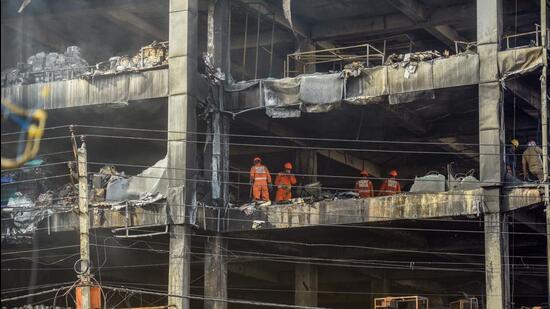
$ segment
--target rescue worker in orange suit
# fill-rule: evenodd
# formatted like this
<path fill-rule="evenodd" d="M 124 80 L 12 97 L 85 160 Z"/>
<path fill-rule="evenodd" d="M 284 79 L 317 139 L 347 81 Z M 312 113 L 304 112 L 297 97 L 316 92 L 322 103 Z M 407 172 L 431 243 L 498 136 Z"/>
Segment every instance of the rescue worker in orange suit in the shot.
<path fill-rule="evenodd" d="M 270 201 L 269 190 L 269 186 L 272 181 L 271 176 L 267 167 L 263 165 L 260 157 L 255 157 L 253 161 L 254 163 L 250 170 L 250 181 L 252 186 L 252 190 L 253 200 L 256 201 L 260 200 L 265 201 Z"/>
<path fill-rule="evenodd" d="M 358 193 L 360 198 L 367 198 L 374 197 L 374 191 L 373 184 L 368 178 L 369 174 L 367 170 L 363 170 L 361 173 L 361 179 L 357 180 L 355 185 L 355 189 L 357 193 Z"/>
<path fill-rule="evenodd" d="M 389 174 L 389 178 L 384 180 L 380 188 L 379 193 L 380 196 L 389 196 L 397 194 L 401 192 L 401 189 L 399 181 L 395 178 L 399 175 L 398 174 L 396 170 L 392 170 Z"/>
<path fill-rule="evenodd" d="M 293 167 L 291 163 L 288 162 L 284 164 L 284 170 L 278 174 L 275 180 L 275 184 L 277 187 L 276 195 L 275 198 L 276 202 L 289 201 L 292 197 L 291 190 L 292 186 L 297 183 L 296 177 L 290 173 Z"/>

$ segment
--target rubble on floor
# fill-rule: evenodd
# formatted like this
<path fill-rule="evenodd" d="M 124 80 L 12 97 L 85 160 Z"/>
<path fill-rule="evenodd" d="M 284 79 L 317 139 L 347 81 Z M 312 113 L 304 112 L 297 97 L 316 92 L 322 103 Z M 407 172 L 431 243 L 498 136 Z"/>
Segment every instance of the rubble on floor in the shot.
<path fill-rule="evenodd" d="M 66 183 L 54 189 L 52 184 L 45 184 L 39 185 L 37 181 L 24 182 L 24 179 L 36 179 L 38 175 L 44 175 L 44 170 L 37 167 L 16 170 L 2 175 L 2 214 L 3 226 L 2 240 L 13 242 L 19 242 L 23 239 L 28 239 L 45 219 L 56 213 L 75 211 L 78 207 L 78 187 L 72 183 Z M 90 177 L 89 199 L 91 208 L 119 210 L 128 210 L 128 208 L 141 207 L 157 204 L 163 206 L 167 194 L 166 165 L 166 157 L 136 176 L 127 177 L 124 172 L 119 172 L 115 166 L 107 165 L 102 167 Z"/>

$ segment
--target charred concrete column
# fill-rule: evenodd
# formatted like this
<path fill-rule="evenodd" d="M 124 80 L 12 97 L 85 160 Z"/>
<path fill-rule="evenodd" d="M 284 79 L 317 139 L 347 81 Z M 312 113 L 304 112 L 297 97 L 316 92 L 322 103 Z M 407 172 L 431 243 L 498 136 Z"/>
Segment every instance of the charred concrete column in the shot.
<path fill-rule="evenodd" d="M 301 174 L 308 175 L 301 178 L 306 182 L 301 185 L 303 185 L 317 181 L 317 154 L 315 150 L 309 150 L 299 150 L 297 154 L 296 167 L 296 173 Z"/>
<path fill-rule="evenodd" d="M 229 150 L 229 128 L 230 122 L 228 116 L 223 113 L 224 107 L 224 86 L 227 84 L 230 73 L 230 50 L 229 41 L 230 13 L 231 7 L 230 0 L 211 0 L 208 7 L 208 22 L 207 53 L 212 65 L 214 69 L 222 73 L 221 80 L 211 81 L 214 95 L 214 104 L 213 111 L 211 115 L 212 149 L 212 157 L 211 161 L 212 179 L 211 188 L 213 200 L 222 200 L 224 206 L 227 202 L 229 194 L 228 190 Z"/>
<path fill-rule="evenodd" d="M 168 293 L 179 297 L 168 297 L 168 305 L 180 309 L 188 309 L 189 305 L 190 283 L 190 232 L 186 218 L 186 206 L 193 195 L 195 186 L 192 175 L 186 174 L 186 168 L 193 168 L 195 159 L 195 144 L 186 141 L 196 138 L 191 134 L 187 133 L 196 131 L 195 118 L 195 81 L 197 77 L 197 23 L 198 5 L 197 0 L 170 0 L 169 17 L 169 86 L 168 109 L 168 130 L 167 161 L 169 184 L 167 201 L 170 219 L 170 240 Z"/>
<path fill-rule="evenodd" d="M 503 167 L 503 144 L 504 134 L 502 124 L 502 102 L 498 71 L 498 63 L 497 58 L 502 30 L 502 5 L 501 0 L 477 0 L 477 32 L 478 52 L 480 61 L 479 104 L 479 150 L 480 178 L 483 189 L 485 240 L 485 265 L 487 308 L 494 309 L 509 308 L 510 296 L 505 283 L 509 278 L 506 278 L 508 263 L 503 263 L 503 257 L 509 255 L 505 250 L 508 239 L 503 230 L 504 225 L 501 210 L 501 183 Z"/>
<path fill-rule="evenodd" d="M 205 309 L 227 309 L 227 302 L 223 301 L 207 300 L 210 299 L 214 299 L 227 300 L 227 263 L 225 252 L 227 248 L 227 241 L 218 236 L 213 236 L 208 238 L 205 244 L 204 284 L 204 294 L 205 298 L 204 305 Z"/>
<path fill-rule="evenodd" d="M 211 87 L 213 87 L 214 103 L 211 116 L 212 148 L 211 169 L 212 173 L 211 191 L 213 201 L 218 201 L 218 206 L 223 208 L 227 204 L 229 196 L 228 188 L 229 154 L 229 117 L 223 113 L 224 107 L 224 87 L 228 81 L 229 73 L 230 55 L 229 36 L 231 0 L 210 0 L 208 8 L 207 56 L 215 70 L 222 73 L 216 81 L 211 81 Z M 204 280 L 204 294 L 205 298 L 204 309 L 227 309 L 227 262 L 225 256 L 226 243 L 221 236 L 216 235 L 208 238 L 205 245 Z M 209 300 L 207 299 L 221 299 L 221 301 Z M 223 229 L 222 225 L 218 224 L 219 229 Z"/>
<path fill-rule="evenodd" d="M 295 305 L 300 306 L 317 306 L 318 300 L 317 301 L 318 291 L 318 270 L 316 265 L 306 264 L 296 264 L 295 269 Z"/>

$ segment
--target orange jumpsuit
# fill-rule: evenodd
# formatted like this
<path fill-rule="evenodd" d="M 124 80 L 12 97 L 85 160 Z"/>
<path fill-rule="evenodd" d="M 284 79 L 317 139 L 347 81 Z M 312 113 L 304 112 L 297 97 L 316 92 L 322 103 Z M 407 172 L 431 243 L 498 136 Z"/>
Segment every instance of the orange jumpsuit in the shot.
<path fill-rule="evenodd" d="M 270 201 L 268 184 L 272 183 L 271 182 L 271 176 L 268 169 L 265 165 L 260 164 L 256 164 L 251 167 L 250 172 L 250 177 L 252 184 L 253 201 L 254 200 Z"/>
<path fill-rule="evenodd" d="M 372 182 L 368 179 L 366 178 L 362 178 L 356 182 L 355 187 L 356 192 L 359 194 L 360 198 L 365 198 L 374 197 L 374 190 Z"/>
<path fill-rule="evenodd" d="M 277 202 L 282 201 L 287 201 L 291 199 L 291 186 L 296 184 L 298 182 L 297 181 L 294 175 L 286 173 L 280 172 L 277 176 L 275 180 L 275 184 L 278 188 L 276 192 L 276 196 L 275 199 Z"/>
<path fill-rule="evenodd" d="M 394 178 L 385 179 L 380 188 L 380 192 L 379 195 L 382 196 L 388 196 L 397 194 L 401 192 L 401 190 L 400 183 Z"/>

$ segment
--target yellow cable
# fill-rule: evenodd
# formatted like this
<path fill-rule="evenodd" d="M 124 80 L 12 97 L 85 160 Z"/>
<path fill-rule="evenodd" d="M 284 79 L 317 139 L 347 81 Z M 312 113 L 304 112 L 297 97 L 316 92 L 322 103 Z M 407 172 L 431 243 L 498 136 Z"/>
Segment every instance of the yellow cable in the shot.
<path fill-rule="evenodd" d="M 2 99 L 1 104 L 11 112 L 20 116 L 29 118 L 36 122 L 30 125 L 27 131 L 27 140 L 24 151 L 15 158 L 7 158 L 1 157 L 1 168 L 4 169 L 16 168 L 22 165 L 36 156 L 40 148 L 40 142 L 43 135 L 47 117 L 47 113 L 42 109 L 34 110 L 31 114 L 27 111 L 14 104 L 10 101 L 6 99 Z M 45 97 L 49 91 L 45 87 L 42 92 Z"/>

